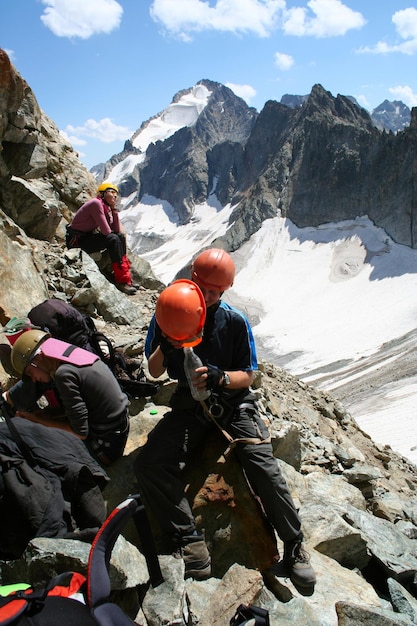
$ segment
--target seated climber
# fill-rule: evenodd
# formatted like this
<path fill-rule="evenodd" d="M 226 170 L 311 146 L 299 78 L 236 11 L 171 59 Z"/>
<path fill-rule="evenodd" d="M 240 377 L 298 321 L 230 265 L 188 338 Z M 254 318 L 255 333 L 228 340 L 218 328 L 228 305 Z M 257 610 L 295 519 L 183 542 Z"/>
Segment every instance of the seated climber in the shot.
<path fill-rule="evenodd" d="M 211 560 L 204 538 L 198 529 L 186 493 L 185 469 L 191 457 L 204 445 L 209 429 L 213 429 L 214 400 L 222 427 L 236 443 L 234 450 L 252 490 L 260 500 L 267 517 L 284 544 L 284 561 L 293 584 L 299 589 L 311 593 L 317 580 L 308 554 L 304 549 L 300 518 L 273 452 L 268 429 L 257 410 L 256 398 L 250 389 L 257 364 L 254 340 L 249 323 L 243 314 L 221 300 L 222 293 L 233 285 L 235 270 L 233 260 L 226 251 L 212 248 L 203 252 L 194 260 L 191 281 L 177 280 L 160 293 L 146 339 L 145 350 L 151 375 L 158 378 L 167 370 L 170 377 L 179 381 L 170 403 L 172 410 L 163 417 L 151 432 L 145 445 L 139 449 L 134 466 L 135 474 L 145 505 L 149 507 L 174 551 L 181 549 L 185 565 L 185 576 L 203 580 L 211 575 Z M 183 347 L 193 346 L 204 364 L 194 370 L 193 387 L 200 391 L 211 391 L 211 397 L 204 401 L 195 399 L 186 378 Z"/>
<path fill-rule="evenodd" d="M 46 384 L 53 381 L 55 391 L 60 399 L 60 406 L 54 408 L 48 407 L 31 411 L 16 410 L 16 415 L 49 427 L 55 427 L 72 433 L 84 441 L 91 454 L 103 464 L 107 465 L 123 454 L 129 431 L 128 406 L 128 398 L 122 391 L 114 375 L 103 361 L 95 354 L 63 341 L 52 338 L 49 334 L 39 330 L 28 330 L 19 337 L 12 346 L 11 362 L 14 369 L 21 377 L 27 377 L 33 382 Z"/>
<path fill-rule="evenodd" d="M 97 196 L 83 204 L 74 215 L 71 223 L 67 226 L 66 243 L 68 248 L 80 248 L 87 253 L 98 252 L 104 249 L 108 250 L 111 261 L 115 284 L 118 289 L 128 295 L 136 294 L 137 289 L 133 284 L 130 269 L 130 263 L 126 255 L 126 238 L 121 229 L 118 211 L 116 207 L 118 192 L 118 187 L 110 182 L 104 182 L 98 186 Z"/>

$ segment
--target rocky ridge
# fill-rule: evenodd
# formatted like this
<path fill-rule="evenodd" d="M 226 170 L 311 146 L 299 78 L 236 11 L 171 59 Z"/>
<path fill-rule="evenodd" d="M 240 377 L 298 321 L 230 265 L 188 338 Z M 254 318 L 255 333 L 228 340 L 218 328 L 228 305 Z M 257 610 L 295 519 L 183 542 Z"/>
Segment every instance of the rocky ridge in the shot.
<path fill-rule="evenodd" d="M 121 188 L 126 208 L 136 205 L 142 198 L 152 197 L 167 201 L 181 224 L 188 223 L 192 218 L 195 205 L 209 201 L 213 191 L 223 207 L 230 203 L 232 209 L 226 234 L 214 243 L 233 251 L 237 250 L 269 218 L 279 215 L 287 217 L 299 227 L 312 226 L 367 216 L 390 235 L 398 243 L 414 247 L 416 243 L 415 206 L 413 175 L 416 165 L 415 160 L 416 108 L 411 111 L 410 124 L 397 134 L 379 130 L 368 112 L 347 96 L 334 97 L 320 85 L 314 85 L 308 97 L 303 99 L 301 106 L 292 106 L 269 100 L 259 113 L 250 108 L 228 88 L 212 81 L 202 80 L 196 85 L 206 88 L 210 94 L 207 103 L 195 124 L 181 128 L 167 139 L 153 142 L 139 161 L 129 160 L 136 153 L 131 140 L 126 143 L 124 151 L 99 168 L 102 175 L 115 177 Z M 132 234 L 132 250 L 136 248 L 135 235 L 142 250 L 157 250 L 164 242 L 148 233 Z M 145 126 L 145 122 L 133 137 L 138 137 Z M 116 161 L 119 167 L 113 170 Z"/>
<path fill-rule="evenodd" d="M 410 124 L 411 114 L 410 108 L 401 101 L 392 101 L 385 100 L 370 112 L 370 116 L 375 126 L 381 130 L 391 131 L 395 133 L 403 130 Z M 294 108 L 301 106 L 308 100 L 309 95 L 296 95 L 286 94 L 281 97 L 280 102 L 285 105 Z M 352 96 L 347 96 L 356 106 L 362 108 L 356 99 Z"/>

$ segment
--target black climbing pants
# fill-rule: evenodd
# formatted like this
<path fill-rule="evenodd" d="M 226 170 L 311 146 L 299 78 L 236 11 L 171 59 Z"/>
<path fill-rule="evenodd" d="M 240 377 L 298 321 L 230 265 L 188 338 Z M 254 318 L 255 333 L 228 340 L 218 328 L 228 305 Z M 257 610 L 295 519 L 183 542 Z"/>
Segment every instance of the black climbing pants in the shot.
<path fill-rule="evenodd" d="M 88 253 L 98 252 L 104 249 L 107 249 L 112 263 L 120 263 L 124 255 L 126 255 L 126 241 L 124 233 L 111 233 L 106 236 L 101 234 L 91 233 L 82 234 L 78 239 L 78 246 L 84 251 Z"/>
<path fill-rule="evenodd" d="M 134 466 L 135 475 L 145 502 L 157 519 L 162 530 L 169 536 L 175 537 L 192 534 L 195 529 L 195 523 L 189 502 L 185 494 L 186 487 L 184 470 L 191 456 L 203 445 L 208 431 L 217 427 L 201 416 L 196 418 L 196 413 L 201 412 L 201 406 L 189 396 L 181 401 L 181 394 L 175 393 L 171 402 L 172 410 L 162 418 L 149 435 L 147 443 L 139 450 Z M 238 443 L 234 449 L 237 457 L 242 466 L 253 492 L 259 497 L 268 519 L 282 541 L 289 541 L 301 535 L 301 522 L 284 478 L 274 457 L 270 443 L 253 444 L 247 443 Z M 233 438 L 255 438 L 266 439 L 269 433 L 253 402 L 244 401 L 235 408 L 226 429 Z"/>

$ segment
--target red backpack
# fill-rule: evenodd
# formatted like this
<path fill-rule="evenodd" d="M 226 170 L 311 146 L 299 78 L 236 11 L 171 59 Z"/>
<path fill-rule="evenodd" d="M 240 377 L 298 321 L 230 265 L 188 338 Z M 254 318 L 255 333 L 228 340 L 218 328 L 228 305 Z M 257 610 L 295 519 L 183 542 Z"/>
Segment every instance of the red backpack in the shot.
<path fill-rule="evenodd" d="M 120 607 L 109 600 L 111 588 L 109 574 L 109 566 L 112 550 L 119 535 L 129 519 L 133 518 L 140 537 L 142 549 L 147 563 L 151 585 L 155 587 L 162 583 L 163 579 L 156 552 L 149 523 L 139 495 L 133 495 L 117 506 L 107 518 L 98 532 L 91 546 L 86 577 L 76 572 L 66 572 L 52 579 L 44 589 L 29 588 L 17 591 L 0 598 L 0 625 L 25 626 L 106 626 L 133 626 L 134 622 L 124 613 Z"/>

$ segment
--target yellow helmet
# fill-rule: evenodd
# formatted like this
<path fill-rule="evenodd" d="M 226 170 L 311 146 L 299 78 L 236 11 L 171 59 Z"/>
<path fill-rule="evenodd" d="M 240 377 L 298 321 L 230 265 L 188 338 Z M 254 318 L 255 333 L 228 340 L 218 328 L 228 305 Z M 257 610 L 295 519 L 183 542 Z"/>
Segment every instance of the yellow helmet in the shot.
<path fill-rule="evenodd" d="M 117 186 L 117 185 L 114 184 L 110 182 L 104 182 L 99 185 L 97 189 L 97 193 L 103 193 L 109 190 L 112 190 L 119 194 L 119 190 Z"/>
<path fill-rule="evenodd" d="M 38 349 L 43 342 L 50 337 L 50 334 L 38 329 L 34 330 L 28 330 L 19 337 L 13 345 L 11 353 L 11 360 L 13 368 L 22 376 L 26 367 L 33 359 Z"/>

